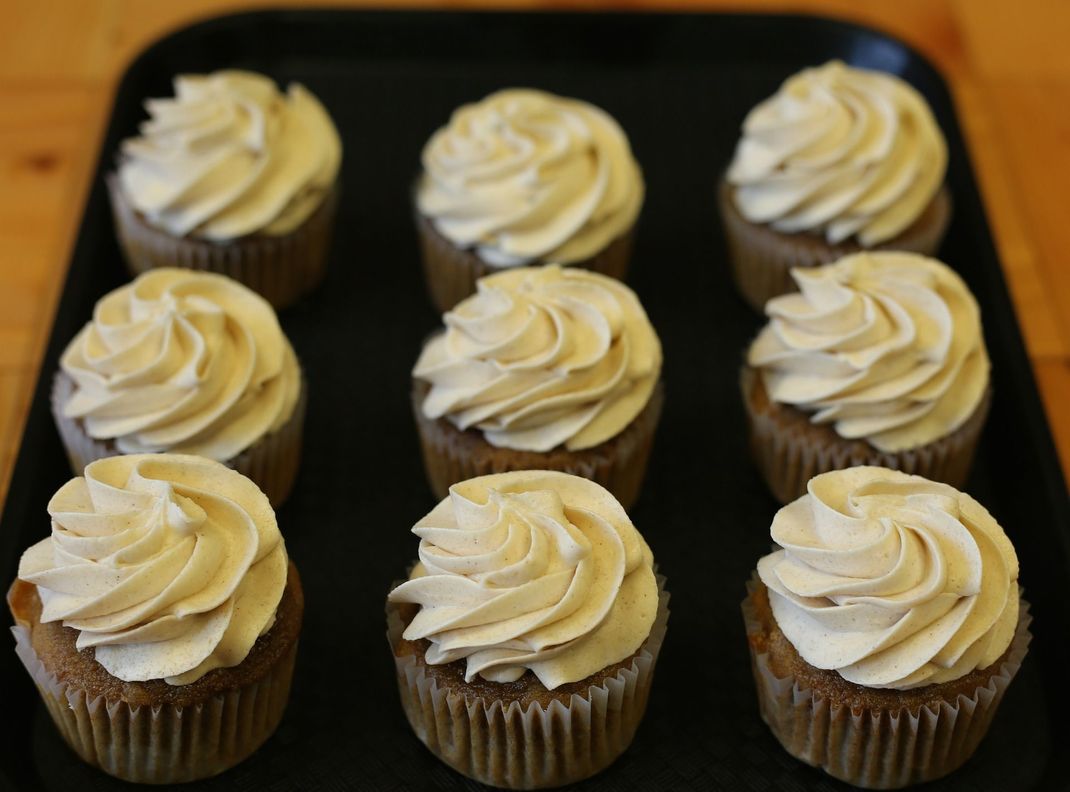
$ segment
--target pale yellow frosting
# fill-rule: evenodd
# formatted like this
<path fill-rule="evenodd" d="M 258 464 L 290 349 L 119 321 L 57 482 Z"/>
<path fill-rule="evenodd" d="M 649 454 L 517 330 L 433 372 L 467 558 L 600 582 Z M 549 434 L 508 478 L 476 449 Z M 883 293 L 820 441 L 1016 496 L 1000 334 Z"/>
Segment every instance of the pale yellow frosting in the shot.
<path fill-rule="evenodd" d="M 239 283 L 223 276 L 182 269 L 158 268 L 107 295 L 96 304 L 92 321 L 72 340 L 61 358 L 61 367 L 77 387 L 63 408 L 65 416 L 82 420 L 85 431 L 94 439 L 113 440 L 121 453 L 168 451 L 196 454 L 222 461 L 229 461 L 265 435 L 277 430 L 292 416 L 302 387 L 300 370 L 293 349 L 281 331 L 274 310 L 263 298 Z"/>
<path fill-rule="evenodd" d="M 412 529 L 420 539 L 419 562 L 408 580 L 389 593 L 391 602 L 419 604 L 420 610 L 403 634 L 407 640 L 428 639 L 426 661 L 433 665 L 465 660 L 468 682 L 477 675 L 494 682 L 513 682 L 530 669 L 548 690 L 583 679 L 632 655 L 648 637 L 657 611 L 658 595 L 651 552 L 618 502 L 604 488 L 588 480 L 558 472 L 520 471 L 474 478 L 451 486 L 450 495 Z"/>
<path fill-rule="evenodd" d="M 151 118 L 140 126 L 140 136 L 123 141 L 118 174 L 123 195 L 150 223 L 177 236 L 191 235 L 214 241 L 224 241 L 255 233 L 280 236 L 293 230 L 316 209 L 336 180 L 341 160 L 341 142 L 332 121 L 320 102 L 300 84 L 293 83 L 283 95 L 270 78 L 251 72 L 230 70 L 204 75 L 184 75 L 174 78 L 175 98 L 147 100 L 146 106 Z"/>
<path fill-rule="evenodd" d="M 191 683 L 212 669 L 240 665 L 257 639 L 271 628 L 287 580 L 288 558 L 269 500 L 249 479 L 210 459 L 181 455 L 135 455 L 104 458 L 86 466 L 85 476 L 72 479 L 55 494 L 47 507 L 52 519 L 52 535 L 27 550 L 20 560 L 18 578 L 36 585 L 43 606 L 41 622 L 56 622 L 78 631 L 77 649 L 93 648 L 96 660 L 113 676 L 126 682 L 162 679 L 175 686 Z"/>
<path fill-rule="evenodd" d="M 962 279 L 942 262 L 915 254 L 882 251 L 852 255 L 824 267 L 794 269 L 791 273 L 802 291 L 771 299 L 765 308 L 770 320 L 748 350 L 748 364 L 760 370 L 769 398 L 809 412 L 814 423 L 831 423 L 842 438 L 863 438 L 880 451 L 893 452 L 926 444 L 956 431 L 977 409 L 989 384 L 990 365 L 983 338 L 978 305 Z"/>
<path fill-rule="evenodd" d="M 572 451 L 592 447 L 617 435 L 644 409 L 657 383 L 662 362 L 660 342 L 634 292 L 615 279 L 581 269 L 547 266 L 509 269 L 479 280 L 476 293 L 444 315 L 446 330 L 428 341 L 412 373 L 432 386 L 422 405 L 424 415 L 433 420 L 444 416 L 462 430 L 476 426 L 493 446 L 545 452 L 561 445 Z"/>
<path fill-rule="evenodd" d="M 992 516 L 977 501 L 949 486 L 880 467 L 858 467 L 818 475 L 809 482 L 807 494 L 778 511 L 770 535 L 781 548 L 760 560 L 757 571 L 769 590 L 773 614 L 780 629 L 807 663 L 819 669 L 834 670 L 848 681 L 871 688 L 906 689 L 952 681 L 976 669 L 986 669 L 1004 653 L 1014 637 L 1019 613 L 1018 562 L 1013 546 Z"/>
<path fill-rule="evenodd" d="M 418 186 L 417 203 L 420 213 L 431 220 L 438 231 L 459 247 L 473 250 L 488 264 L 504 267 L 536 262 L 572 263 L 592 257 L 633 226 L 643 201 L 644 182 L 624 132 L 608 114 L 591 104 L 530 89 L 507 89 L 456 110 L 448 125 L 434 133 L 422 153 L 424 172 Z"/>
<path fill-rule="evenodd" d="M 837 60 L 820 67 L 807 69 L 789 78 L 775 95 L 755 107 L 744 121 L 742 136 L 726 178 L 735 187 L 734 200 L 741 214 L 751 222 L 768 224 L 779 231 L 820 233 L 834 244 L 854 236 L 863 247 L 871 247 L 891 239 L 909 227 L 922 214 L 944 182 L 947 160 L 946 142 L 924 98 L 912 87 L 895 75 L 850 67 Z"/>

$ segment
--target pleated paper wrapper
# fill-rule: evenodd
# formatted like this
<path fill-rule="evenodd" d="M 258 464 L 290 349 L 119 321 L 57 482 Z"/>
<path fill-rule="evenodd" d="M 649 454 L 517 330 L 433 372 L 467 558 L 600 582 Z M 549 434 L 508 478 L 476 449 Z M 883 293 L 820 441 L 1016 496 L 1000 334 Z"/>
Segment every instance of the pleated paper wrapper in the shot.
<path fill-rule="evenodd" d="M 117 236 L 130 272 L 134 277 L 158 267 L 176 267 L 222 274 L 242 283 L 261 295 L 278 310 L 287 307 L 317 287 L 325 275 L 339 192 L 337 184 L 331 188 L 315 210 L 293 231 L 280 235 L 254 234 L 229 241 L 218 242 L 187 236 L 175 236 L 150 224 L 130 205 L 112 173 L 107 181 Z"/>
<path fill-rule="evenodd" d="M 524 712 L 519 702 L 487 701 L 481 697 L 471 699 L 462 691 L 440 687 L 411 656 L 394 657 L 402 705 L 415 734 L 435 756 L 459 772 L 482 783 L 513 789 L 534 789 L 556 787 L 582 780 L 607 768 L 630 745 L 645 711 L 658 655 L 664 638 L 669 614 L 665 577 L 658 575 L 659 607 L 650 635 L 630 664 L 600 684 L 589 687 L 585 695 L 573 694 L 567 705 L 555 699 L 547 709 L 534 702 Z M 387 603 L 388 639 L 392 650 L 401 639 L 404 626 L 396 606 Z"/>
<path fill-rule="evenodd" d="M 757 389 L 765 390 L 757 370 L 745 365 L 741 374 L 741 389 L 746 412 L 751 455 L 774 496 L 784 505 L 805 494 L 809 480 L 820 473 L 862 465 L 882 466 L 962 488 L 968 477 L 991 404 L 992 391 L 990 386 L 968 420 L 954 432 L 924 445 L 895 452 L 882 452 L 863 440 L 840 438 L 831 427 L 824 427 L 832 437 L 823 437 L 810 422 L 808 414 L 790 405 L 776 405 L 765 395 L 757 400 L 754 396 Z"/>
<path fill-rule="evenodd" d="M 732 186 L 722 180 L 718 193 L 718 204 L 727 245 L 732 276 L 741 295 L 755 311 L 762 312 L 767 301 L 777 296 L 796 291 L 797 287 L 790 274 L 791 268 L 819 266 L 864 249 L 853 240 L 832 244 L 813 234 L 785 234 L 763 224 L 752 223 L 744 218 L 734 204 Z M 936 195 L 929 207 L 915 223 L 893 239 L 876 246 L 873 250 L 895 250 L 935 256 L 938 252 L 951 217 L 951 201 L 949 189 L 945 185 Z"/>
<path fill-rule="evenodd" d="M 263 677 L 244 686 L 212 697 L 203 702 L 185 707 L 166 703 L 156 706 L 133 706 L 121 700 L 108 701 L 102 696 L 90 699 L 85 690 L 61 681 L 47 670 L 32 647 L 28 627 L 18 625 L 11 627 L 16 643 L 16 653 L 29 673 L 63 739 L 86 762 L 117 778 L 132 782 L 157 784 L 180 783 L 216 775 L 241 762 L 258 748 L 276 729 L 286 708 L 297 649 L 297 640 Z"/>
<path fill-rule="evenodd" d="M 307 384 L 302 376 L 300 394 L 292 415 L 279 429 L 266 435 L 236 457 L 224 461 L 226 465 L 249 478 L 265 493 L 274 508 L 278 509 L 291 493 L 300 465 L 303 430 L 307 401 Z M 51 396 L 52 413 L 74 474 L 81 477 L 87 464 L 99 459 L 120 454 L 113 442 L 91 438 L 80 421 L 64 415 L 63 408 L 74 390 L 74 381 L 60 369 L 55 375 Z"/>
<path fill-rule="evenodd" d="M 416 222 L 425 279 L 431 302 L 440 313 L 444 313 L 476 291 L 476 282 L 484 276 L 500 272 L 503 268 L 490 265 L 471 250 L 459 248 L 436 230 L 430 220 L 416 213 Z M 589 259 L 567 264 L 606 275 L 623 281 L 626 277 L 634 239 L 634 227 Z M 539 265 L 547 262 L 532 262 Z"/>
<path fill-rule="evenodd" d="M 592 448 L 572 452 L 559 448 L 546 453 L 494 447 L 477 430 L 461 431 L 444 419 L 427 419 L 420 408 L 429 387 L 425 383 L 414 381 L 412 400 L 425 468 L 432 493 L 439 499 L 445 498 L 452 484 L 479 476 L 516 470 L 535 469 L 560 471 L 592 480 L 609 490 L 626 510 L 631 508 L 640 495 L 664 400 L 664 386 L 660 383 L 656 386 L 646 406 L 620 434 Z"/>
<path fill-rule="evenodd" d="M 885 709 L 853 711 L 850 707 L 832 703 L 791 676 L 779 678 L 770 667 L 768 654 L 758 653 L 750 642 L 752 666 L 762 717 L 784 749 L 794 757 L 854 786 L 875 789 L 895 789 L 938 779 L 956 770 L 973 755 L 990 725 L 1007 688 L 1020 667 L 1031 642 L 1029 605 L 1022 599 L 1018 625 L 1011 646 L 998 671 L 968 697 L 961 694 L 953 701 L 941 701 L 938 706 L 923 706 L 916 711 Z M 751 594 L 759 584 L 756 575 L 747 585 L 748 596 L 741 606 L 748 636 L 763 632 L 751 603 Z"/>

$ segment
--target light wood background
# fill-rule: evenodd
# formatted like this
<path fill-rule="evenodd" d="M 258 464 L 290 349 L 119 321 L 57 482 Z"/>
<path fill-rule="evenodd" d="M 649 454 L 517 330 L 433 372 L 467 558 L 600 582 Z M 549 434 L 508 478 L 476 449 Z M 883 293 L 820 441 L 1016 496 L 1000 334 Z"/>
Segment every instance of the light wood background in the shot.
<path fill-rule="evenodd" d="M 789 11 L 816 12 L 867 24 L 901 37 L 934 61 L 950 81 L 1035 373 L 1065 471 L 1070 471 L 1070 0 L 756 0 L 498 0 L 402 0 L 404 6 L 550 8 L 630 8 Z M 386 5 L 382 2 L 257 2 L 253 0 L 3 0 L 0 30 L 0 502 L 4 498 L 98 148 L 120 74 L 133 57 L 156 38 L 193 21 L 229 11 L 285 5 Z"/>

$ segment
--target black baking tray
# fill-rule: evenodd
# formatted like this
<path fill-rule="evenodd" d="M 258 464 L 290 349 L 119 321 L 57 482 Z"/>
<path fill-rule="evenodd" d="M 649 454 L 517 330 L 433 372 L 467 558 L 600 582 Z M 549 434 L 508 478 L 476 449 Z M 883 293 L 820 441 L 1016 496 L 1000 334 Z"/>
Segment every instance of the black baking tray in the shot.
<path fill-rule="evenodd" d="M 281 728 L 251 759 L 200 789 L 317 790 L 473 789 L 478 787 L 433 758 L 411 733 L 399 704 L 383 627 L 386 589 L 415 557 L 417 541 L 408 528 L 434 504 L 423 475 L 409 401 L 410 371 L 422 340 L 440 322 L 424 294 L 409 193 L 424 141 L 458 105 L 508 85 L 534 86 L 592 101 L 615 115 L 629 135 L 648 185 L 630 277 L 664 343 L 667 402 L 644 491 L 632 516 L 652 547 L 672 593 L 672 615 L 647 716 L 629 752 L 583 789 L 824 790 L 844 787 L 785 754 L 759 718 L 739 608 L 748 575 L 770 545 L 768 527 L 776 506 L 747 458 L 737 376 L 743 350 L 761 323 L 733 291 L 715 207 L 716 181 L 730 158 L 744 113 L 796 69 L 834 58 L 903 75 L 928 98 L 949 141 L 954 218 L 941 256 L 962 274 L 981 302 L 996 395 L 968 490 L 995 514 L 1019 550 L 1024 584 L 1035 614 L 1033 647 L 976 757 L 937 788 L 969 790 L 1058 789 L 1067 785 L 1062 756 L 1068 743 L 1070 599 L 1070 506 L 947 87 L 932 65 L 904 44 L 873 30 L 822 18 L 748 15 L 464 13 L 305 11 L 253 13 L 214 20 L 169 35 L 135 60 L 120 84 L 25 431 L 0 529 L 0 582 L 13 579 L 21 551 L 48 533 L 47 499 L 71 474 L 49 414 L 47 394 L 59 355 L 101 295 L 124 282 L 103 182 L 120 140 L 136 131 L 143 98 L 170 95 L 173 74 L 238 66 L 305 83 L 328 106 L 344 138 L 343 195 L 327 281 L 318 292 L 281 316 L 310 380 L 310 404 L 302 468 L 295 492 L 278 517 L 291 555 L 303 573 L 307 608 L 292 698 Z M 17 789 L 102 790 L 125 786 L 81 763 L 62 743 L 13 651 L 0 649 L 6 734 L 0 758 L 0 779 Z"/>

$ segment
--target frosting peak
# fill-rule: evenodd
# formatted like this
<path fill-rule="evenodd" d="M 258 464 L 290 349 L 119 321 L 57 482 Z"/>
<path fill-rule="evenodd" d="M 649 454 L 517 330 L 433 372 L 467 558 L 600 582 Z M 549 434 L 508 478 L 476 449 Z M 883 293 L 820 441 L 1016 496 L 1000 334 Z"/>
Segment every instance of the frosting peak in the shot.
<path fill-rule="evenodd" d="M 893 452 L 923 445 L 953 432 L 966 422 L 983 399 L 989 380 L 989 362 L 982 335 L 978 305 L 960 277 L 939 261 L 914 254 L 882 251 L 848 256 L 826 266 L 791 271 L 801 291 L 770 300 L 765 309 L 770 321 L 749 348 L 748 364 L 760 370 L 770 399 L 810 412 L 814 423 L 832 423 L 839 435 L 848 439 L 863 438 L 880 451 Z"/>
<path fill-rule="evenodd" d="M 20 561 L 18 577 L 36 586 L 43 606 L 41 622 L 63 621 L 64 626 L 78 630 L 77 649 L 94 648 L 96 660 L 112 675 L 127 682 L 160 679 L 174 685 L 190 684 L 214 668 L 239 665 L 258 638 L 272 627 L 287 578 L 288 563 L 285 547 L 266 496 L 250 480 L 216 462 L 200 457 L 168 454 L 109 457 L 89 464 L 83 477 L 72 479 L 55 494 L 47 507 L 52 519 L 52 535 L 27 550 Z"/>
<path fill-rule="evenodd" d="M 632 227 L 640 210 L 644 192 L 642 176 L 623 131 L 609 115 L 588 103 L 529 89 L 512 89 L 497 92 L 476 103 L 458 108 L 447 126 L 435 132 L 423 151 L 424 174 L 418 187 L 417 202 L 420 213 L 431 219 L 437 230 L 461 248 L 473 248 L 487 264 L 504 267 L 536 262 L 574 263 L 590 258 Z"/>
<path fill-rule="evenodd" d="M 779 231 L 821 233 L 832 245 L 854 236 L 863 247 L 873 247 L 900 234 L 922 214 L 943 183 L 947 159 L 946 143 L 925 100 L 915 89 L 894 75 L 850 67 L 837 60 L 819 67 L 807 69 L 789 78 L 775 95 L 755 107 L 744 120 L 743 135 L 727 174 L 727 181 L 736 187 L 734 201 L 747 221 L 770 224 Z"/>
<path fill-rule="evenodd" d="M 451 486 L 449 495 L 412 529 L 421 538 L 418 563 L 409 580 L 390 592 L 390 601 L 419 604 L 420 610 L 403 633 L 407 640 L 428 639 L 426 661 L 432 665 L 466 660 L 468 681 L 477 674 L 490 681 L 513 682 L 530 669 L 548 690 L 582 679 L 628 657 L 638 649 L 649 634 L 657 610 L 658 594 L 650 551 L 615 498 L 598 484 L 574 476 L 550 471 L 520 471 L 474 478 Z"/>
<path fill-rule="evenodd" d="M 834 670 L 850 682 L 872 688 L 907 689 L 954 680 L 996 662 L 1010 644 L 1016 628 L 1019 607 L 1018 562 L 1013 546 L 991 515 L 972 498 L 947 485 L 879 467 L 855 467 L 813 477 L 804 496 L 778 511 L 771 528 L 772 539 L 782 548 L 760 560 L 757 572 L 770 592 L 770 601 L 777 624 L 805 661 L 817 668 Z"/>
<path fill-rule="evenodd" d="M 146 106 L 151 118 L 140 126 L 141 136 L 123 141 L 118 176 L 124 196 L 148 221 L 176 236 L 192 235 L 215 241 L 229 240 L 253 233 L 276 235 L 288 234 L 315 210 L 337 178 L 342 146 L 332 121 L 320 102 L 300 84 L 291 84 L 284 96 L 270 78 L 251 72 L 231 70 L 205 75 L 185 75 L 174 78 L 175 98 L 147 100 Z"/>
<path fill-rule="evenodd" d="M 251 290 L 221 275 L 161 267 L 108 294 L 96 304 L 92 321 L 70 342 L 61 359 L 61 370 L 75 382 L 75 391 L 63 407 L 65 416 L 80 419 L 91 438 L 113 440 L 121 453 L 168 451 L 198 454 L 222 461 L 230 460 L 266 434 L 277 430 L 292 416 L 301 386 L 298 363 L 270 305 Z"/>
<path fill-rule="evenodd" d="M 644 409 L 657 383 L 661 366 L 661 345 L 635 293 L 617 280 L 581 269 L 546 266 L 505 270 L 479 280 L 475 294 L 444 315 L 446 330 L 427 342 L 412 375 L 432 385 L 423 405 L 424 415 L 433 420 L 444 416 L 461 429 L 477 427 L 491 445 L 543 452 L 562 445 L 571 451 L 592 447 L 617 435 Z"/>

